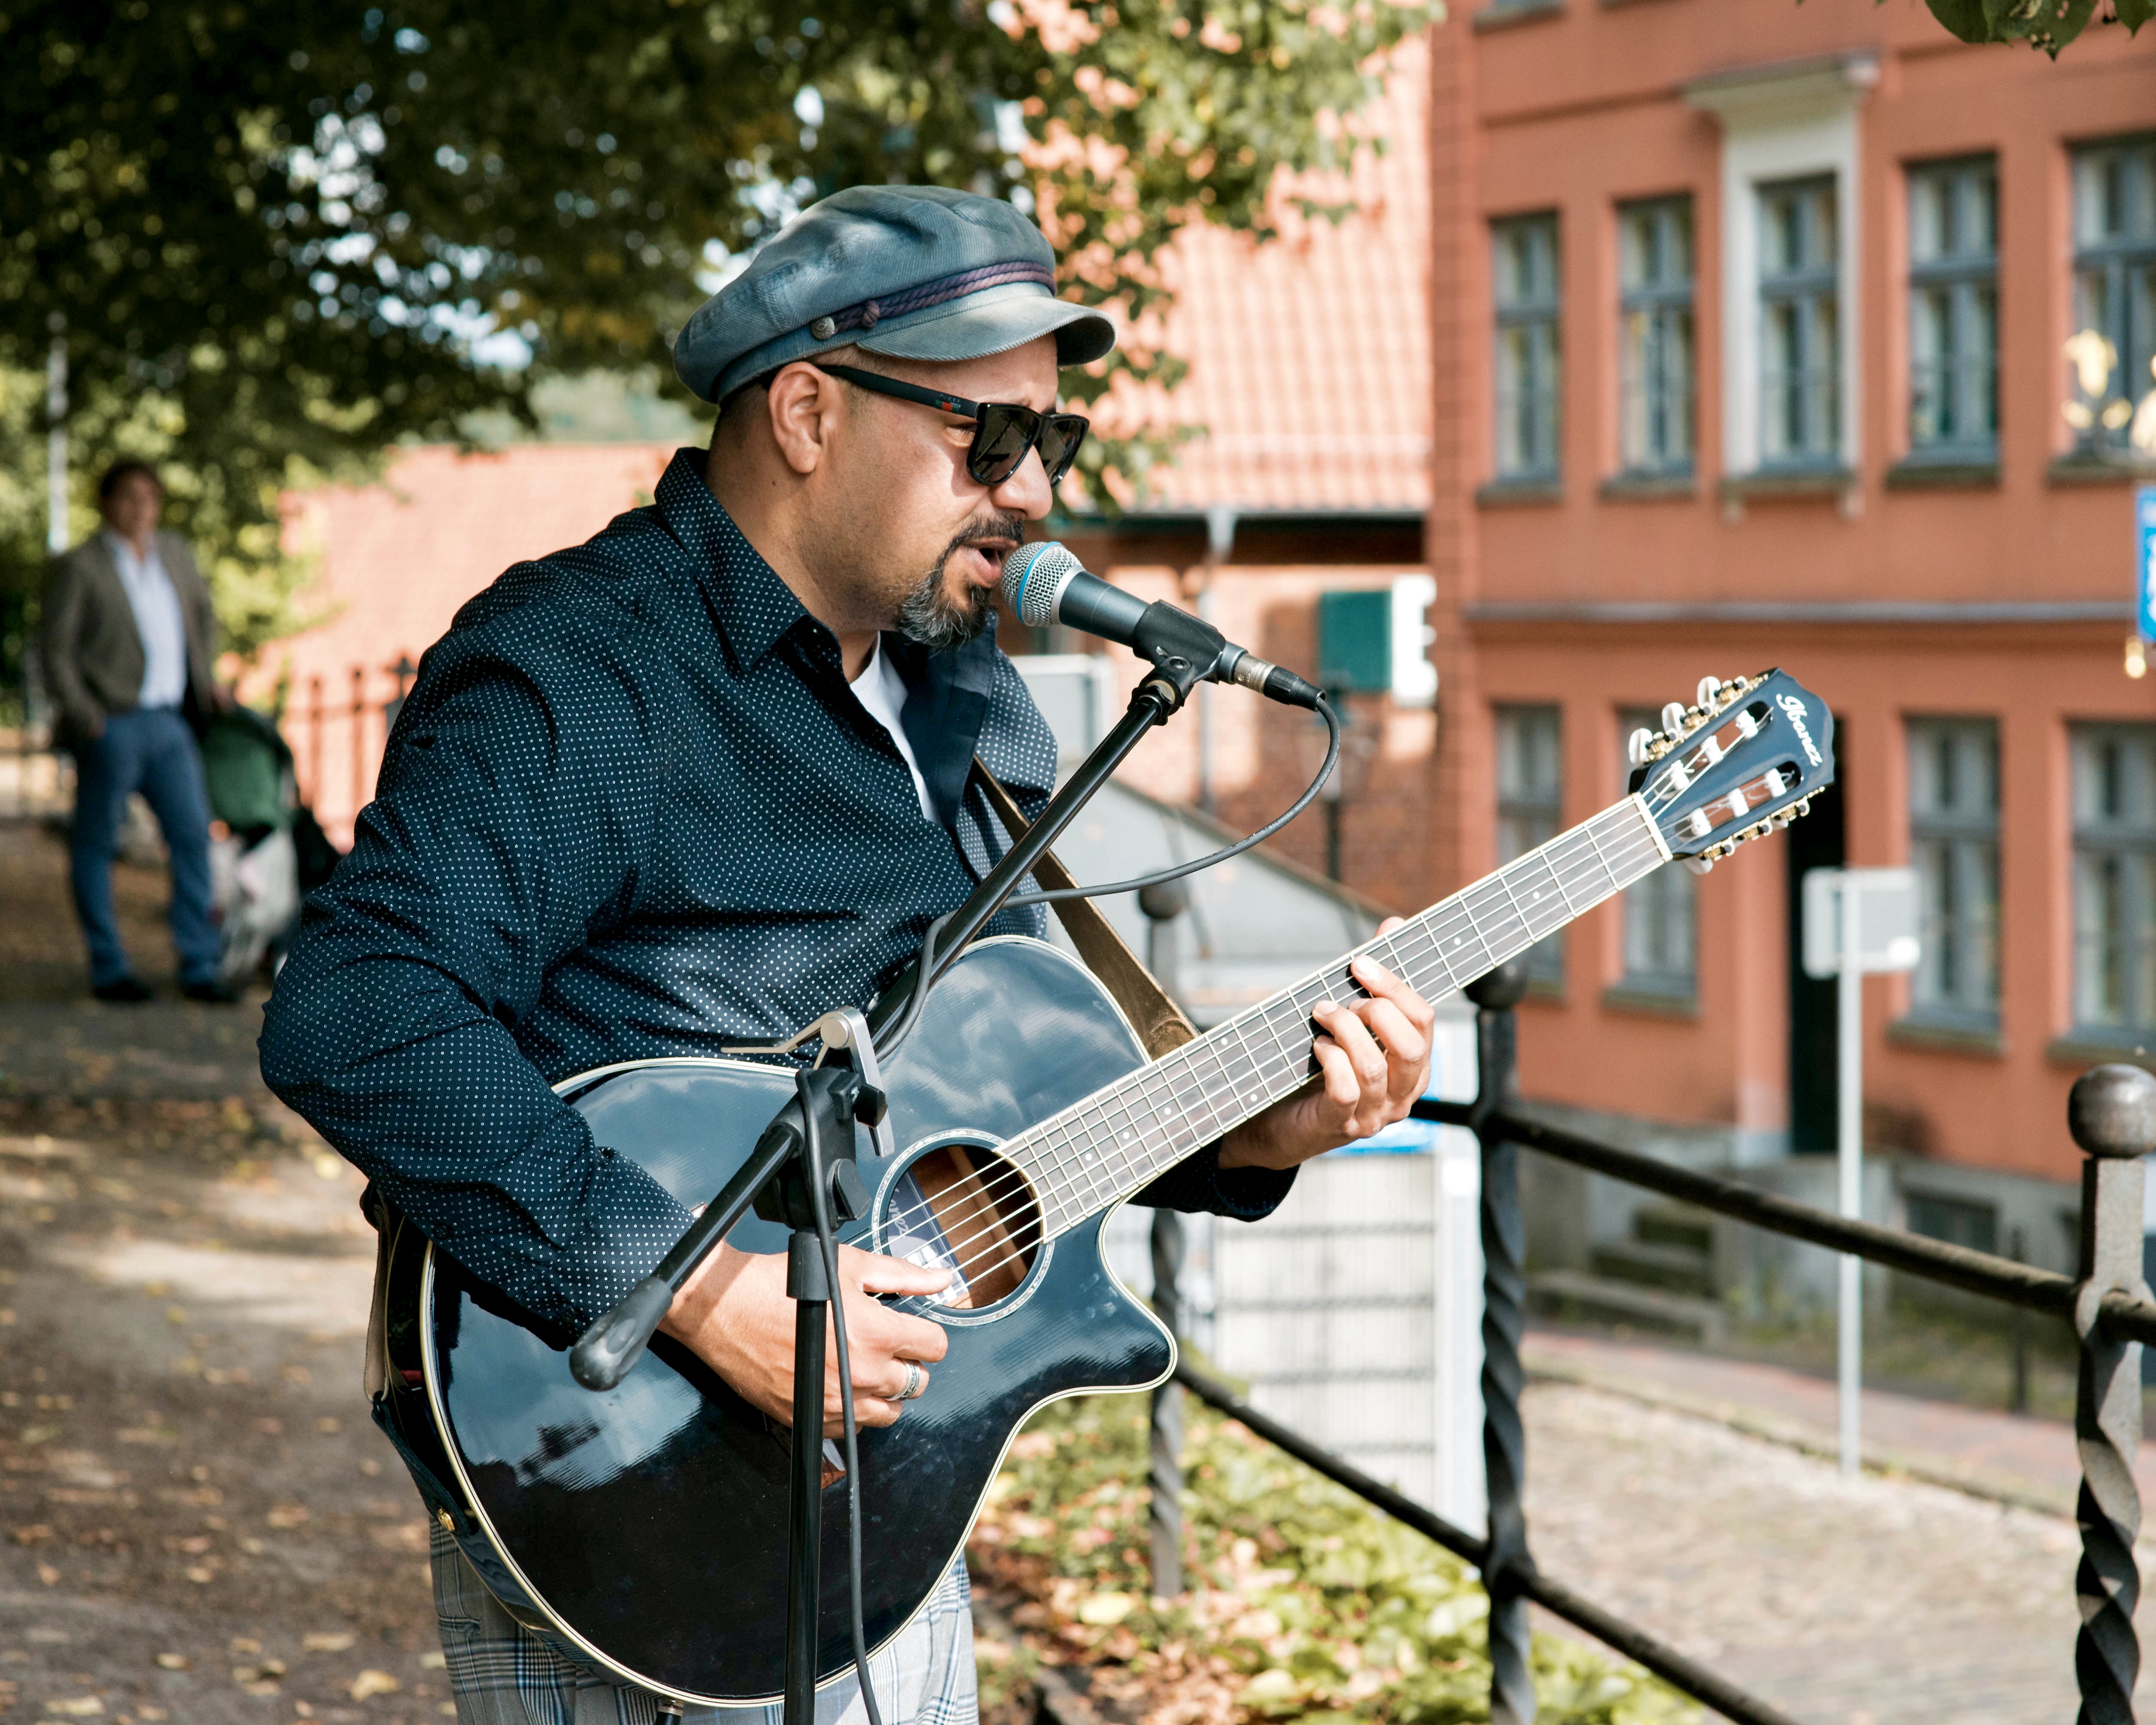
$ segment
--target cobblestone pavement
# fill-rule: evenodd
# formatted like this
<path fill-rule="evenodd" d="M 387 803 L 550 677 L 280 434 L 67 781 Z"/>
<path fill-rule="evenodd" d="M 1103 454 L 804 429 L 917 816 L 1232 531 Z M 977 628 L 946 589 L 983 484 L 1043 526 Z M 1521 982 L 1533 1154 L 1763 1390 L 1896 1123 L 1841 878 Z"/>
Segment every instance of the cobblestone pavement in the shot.
<path fill-rule="evenodd" d="M 1833 1378 L 1777 1365 L 1597 1335 L 1538 1328 L 1529 1332 L 1523 1353 L 1530 1371 L 1704 1415 L 1814 1452 L 1832 1454 L 1838 1449 L 1838 1391 Z M 2079 1456 L 2071 1422 L 1868 1387 L 1862 1398 L 1861 1434 L 1866 1465 L 1881 1472 L 1904 1472 L 2071 1517 L 2081 1477 Z M 2142 1450 L 2136 1470 L 2144 1502 L 2156 1502 L 2156 1445 Z"/>
<path fill-rule="evenodd" d="M 1832 1464 L 1699 1418 L 1581 1386 L 1543 1383 L 1527 1393 L 1528 1509 L 1532 1540 L 1541 1567 L 1813 1725 L 2054 1725 L 2075 1717 L 2073 1575 L 2079 1543 L 2070 1521 L 1906 1479 L 1841 1476 Z"/>

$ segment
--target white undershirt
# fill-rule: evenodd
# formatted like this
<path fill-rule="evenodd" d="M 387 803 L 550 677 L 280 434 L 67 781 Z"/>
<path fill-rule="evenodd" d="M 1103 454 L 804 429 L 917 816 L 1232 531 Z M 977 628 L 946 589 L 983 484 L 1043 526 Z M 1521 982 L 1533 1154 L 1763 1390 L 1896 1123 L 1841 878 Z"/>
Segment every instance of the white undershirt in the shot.
<path fill-rule="evenodd" d="M 132 543 L 109 528 L 103 534 L 134 618 L 143 652 L 145 669 L 136 704 L 140 709 L 177 709 L 185 700 L 188 676 L 184 620 L 177 593 L 152 536 L 146 554 L 138 555 Z"/>
<path fill-rule="evenodd" d="M 903 759 L 912 778 L 923 818 L 933 822 L 936 818 L 927 788 L 900 718 L 907 691 L 897 669 L 881 650 L 879 639 L 861 675 L 850 682 L 850 688 L 870 716 L 881 725 Z"/>

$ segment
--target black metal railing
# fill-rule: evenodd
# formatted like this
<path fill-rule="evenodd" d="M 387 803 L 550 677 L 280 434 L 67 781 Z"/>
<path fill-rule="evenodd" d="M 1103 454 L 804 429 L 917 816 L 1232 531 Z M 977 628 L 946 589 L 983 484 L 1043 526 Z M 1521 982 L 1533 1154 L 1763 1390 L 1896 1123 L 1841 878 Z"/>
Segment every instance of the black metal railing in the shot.
<path fill-rule="evenodd" d="M 2066 1125 L 2084 1156 L 2077 1274 L 2070 1277 L 2004 1257 L 1837 1215 L 1727 1179 L 1682 1168 L 1552 1125 L 1524 1111 L 1517 1091 L 1513 1009 L 1525 991 L 1525 976 L 1512 964 L 1466 990 L 1476 1007 L 1480 1081 L 1473 1103 L 1419 1102 L 1416 1117 L 1472 1129 L 1481 1146 L 1485 1425 L 1489 1533 L 1480 1538 L 1450 1523 L 1249 1405 L 1226 1386 L 1183 1363 L 1175 1376 L 1191 1393 L 1477 1568 L 1489 1594 L 1491 1725 L 1532 1725 L 1537 1707 L 1530 1676 L 1527 1603 L 1539 1604 L 1739 1725 L 1794 1725 L 1789 1715 L 1539 1571 L 1531 1553 L 1523 1505 L 1526 1450 L 1520 1408 L 1526 1286 L 1517 1158 L 1525 1147 L 1774 1232 L 2022 1308 L 2059 1314 L 2071 1321 L 2081 1349 L 2075 1428 L 2083 1469 L 2076 1508 L 2082 1552 L 2075 1581 L 2082 1620 L 2074 1651 L 2082 1725 L 2130 1725 L 2140 1656 L 2133 1620 L 2140 1584 L 2133 1550 L 2142 1507 L 2133 1469 L 2142 1435 L 2141 1343 L 2156 1340 L 2156 1307 L 2143 1280 L 2143 1157 L 2156 1148 L 2156 1077 L 2134 1065 L 2100 1065 L 2074 1084 Z M 1157 1427 L 1152 1469 L 1158 1514 L 1155 1549 L 1180 1520 Z M 1156 1249 L 1156 1280 L 1165 1267 L 1164 1310 L 1174 1311 L 1173 1258 Z"/>

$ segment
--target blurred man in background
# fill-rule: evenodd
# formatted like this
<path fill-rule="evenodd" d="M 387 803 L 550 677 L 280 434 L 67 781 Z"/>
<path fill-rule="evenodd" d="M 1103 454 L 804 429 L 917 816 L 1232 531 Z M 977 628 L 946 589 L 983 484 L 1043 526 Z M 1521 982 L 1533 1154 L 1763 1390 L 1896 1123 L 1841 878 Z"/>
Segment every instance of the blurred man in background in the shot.
<path fill-rule="evenodd" d="M 90 953 L 92 992 L 100 1001 L 136 1004 L 150 999 L 123 949 L 112 902 L 111 864 L 130 797 L 140 791 L 157 818 L 170 855 L 172 891 L 169 915 L 184 996 L 206 1004 L 232 1004 L 236 995 L 219 978 L 220 940 L 212 916 L 208 798 L 192 721 L 229 701 L 213 680 L 214 620 L 207 588 L 183 541 L 157 528 L 165 495 L 156 470 L 144 461 L 117 460 L 99 484 L 103 529 L 56 560 L 44 596 L 41 645 L 47 680 L 60 711 L 59 741 L 77 759 L 77 794 L 71 844 L 71 886 Z"/>

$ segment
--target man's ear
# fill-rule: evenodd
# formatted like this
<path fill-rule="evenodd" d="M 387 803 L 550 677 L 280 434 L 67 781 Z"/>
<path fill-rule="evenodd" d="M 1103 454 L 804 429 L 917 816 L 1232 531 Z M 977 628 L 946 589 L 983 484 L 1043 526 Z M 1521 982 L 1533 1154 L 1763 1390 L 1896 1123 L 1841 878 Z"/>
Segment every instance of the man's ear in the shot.
<path fill-rule="evenodd" d="M 768 386 L 767 411 L 774 442 L 788 465 L 803 477 L 815 471 L 829 455 L 831 437 L 845 410 L 839 381 L 808 363 L 794 363 L 780 371 Z"/>

